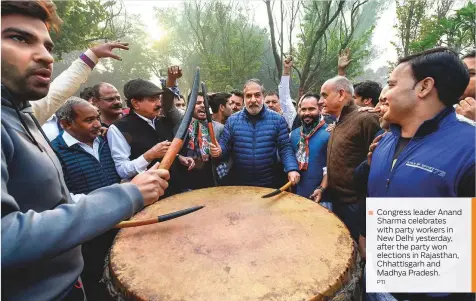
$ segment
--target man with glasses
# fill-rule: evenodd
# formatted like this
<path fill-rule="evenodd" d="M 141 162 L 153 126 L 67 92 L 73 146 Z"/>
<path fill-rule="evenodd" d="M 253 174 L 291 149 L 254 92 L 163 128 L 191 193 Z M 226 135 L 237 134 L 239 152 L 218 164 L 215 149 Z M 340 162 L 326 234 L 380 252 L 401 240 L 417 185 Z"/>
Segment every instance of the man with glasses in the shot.
<path fill-rule="evenodd" d="M 103 82 L 96 85 L 92 88 L 92 97 L 93 104 L 100 110 L 101 116 L 100 115 L 102 127 L 108 127 L 123 116 L 121 97 L 117 89 L 113 85 Z"/>
<path fill-rule="evenodd" d="M 359 193 L 353 183 L 353 171 L 362 161 L 366 159 L 369 147 L 380 128 L 378 114 L 366 112 L 358 112 L 358 108 L 353 99 L 354 90 L 351 82 L 343 76 L 337 76 L 325 82 L 321 89 L 319 104 L 322 106 L 322 114 L 328 114 L 336 117 L 337 122 L 328 143 L 327 154 L 327 166 L 328 186 L 324 191 L 326 198 L 333 202 L 333 212 L 347 225 L 353 237 L 356 241 L 359 235 L 358 202 L 365 199 L 365 194 Z"/>

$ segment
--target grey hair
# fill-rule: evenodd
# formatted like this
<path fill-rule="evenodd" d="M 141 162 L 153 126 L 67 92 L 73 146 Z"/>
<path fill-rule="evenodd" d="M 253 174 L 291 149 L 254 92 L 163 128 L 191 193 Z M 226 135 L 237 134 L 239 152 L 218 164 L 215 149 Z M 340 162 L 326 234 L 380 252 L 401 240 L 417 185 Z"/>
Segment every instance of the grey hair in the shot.
<path fill-rule="evenodd" d="M 265 91 L 265 89 L 263 85 L 259 79 L 254 78 L 252 79 L 247 80 L 243 87 L 243 91 L 245 90 L 246 86 L 252 83 L 259 85 L 261 89 L 261 91 L 264 95 Z"/>
<path fill-rule="evenodd" d="M 89 104 L 89 102 L 81 98 L 75 96 L 71 96 L 73 97 L 68 98 L 64 105 L 60 107 L 56 113 L 57 117 L 61 120 L 65 120 L 69 122 L 73 122 L 76 116 L 76 114 L 74 110 L 74 106 L 81 104 Z"/>
<path fill-rule="evenodd" d="M 337 90 L 343 89 L 343 90 L 352 95 L 354 94 L 354 89 L 353 85 L 350 80 L 343 76 L 337 76 L 325 81 L 328 83 L 334 85 Z"/>

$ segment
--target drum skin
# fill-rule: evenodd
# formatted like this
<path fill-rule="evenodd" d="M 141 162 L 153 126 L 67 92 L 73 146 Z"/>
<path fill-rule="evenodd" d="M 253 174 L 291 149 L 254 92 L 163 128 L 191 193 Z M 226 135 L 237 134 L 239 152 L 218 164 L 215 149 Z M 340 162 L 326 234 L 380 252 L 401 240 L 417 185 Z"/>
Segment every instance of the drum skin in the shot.
<path fill-rule="evenodd" d="M 158 224 L 122 229 L 116 238 L 110 253 L 110 271 L 113 283 L 129 300 L 183 301 L 187 300 L 220 301 L 257 301 L 326 300 L 345 285 L 354 262 L 356 251 L 348 230 L 338 218 L 323 207 L 305 198 L 286 192 L 271 198 L 260 197 L 274 190 L 266 188 L 236 186 L 209 188 L 176 195 L 159 201 L 134 216 L 131 220 L 145 219 L 198 205 L 205 205 L 205 208 L 185 216 Z"/>

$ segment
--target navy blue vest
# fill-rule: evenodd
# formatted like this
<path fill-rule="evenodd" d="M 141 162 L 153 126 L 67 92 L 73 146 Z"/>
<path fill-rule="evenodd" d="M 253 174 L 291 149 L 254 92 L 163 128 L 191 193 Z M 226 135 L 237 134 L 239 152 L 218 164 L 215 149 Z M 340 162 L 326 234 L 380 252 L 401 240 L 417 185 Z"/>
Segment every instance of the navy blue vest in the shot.
<path fill-rule="evenodd" d="M 59 136 L 52 141 L 52 145 L 59 158 L 63 168 L 64 178 L 69 191 L 75 194 L 87 194 L 97 189 L 115 184 L 120 182 L 120 178 L 116 171 L 115 165 L 111 155 L 110 149 L 106 140 L 99 136 L 100 141 L 99 152 L 100 161 L 90 154 L 77 144 L 68 147 L 65 142 L 61 133 Z"/>

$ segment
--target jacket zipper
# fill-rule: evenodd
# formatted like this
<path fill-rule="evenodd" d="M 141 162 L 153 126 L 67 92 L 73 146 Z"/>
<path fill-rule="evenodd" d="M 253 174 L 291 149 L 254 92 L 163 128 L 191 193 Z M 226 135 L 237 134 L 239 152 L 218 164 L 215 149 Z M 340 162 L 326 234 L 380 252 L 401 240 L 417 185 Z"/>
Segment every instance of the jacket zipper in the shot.
<path fill-rule="evenodd" d="M 394 144 L 393 148 L 393 152 L 392 150 L 391 154 L 390 166 L 388 176 L 386 180 L 386 191 L 385 195 L 388 196 L 389 187 L 391 182 L 392 176 L 396 173 L 394 172 L 401 164 L 401 163 L 409 151 L 409 149 L 413 146 L 412 143 L 414 140 L 414 136 L 405 147 L 404 149 L 399 155 L 396 159 L 395 165 L 394 165 L 392 169 L 393 162 L 393 158 L 398 142 L 399 139 L 400 138 L 396 137 L 394 138 L 398 141 Z"/>

